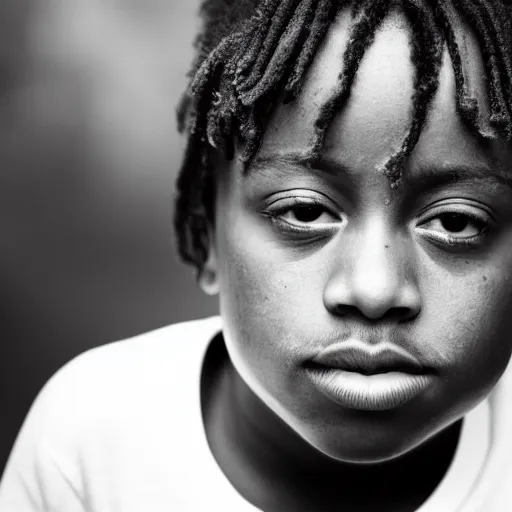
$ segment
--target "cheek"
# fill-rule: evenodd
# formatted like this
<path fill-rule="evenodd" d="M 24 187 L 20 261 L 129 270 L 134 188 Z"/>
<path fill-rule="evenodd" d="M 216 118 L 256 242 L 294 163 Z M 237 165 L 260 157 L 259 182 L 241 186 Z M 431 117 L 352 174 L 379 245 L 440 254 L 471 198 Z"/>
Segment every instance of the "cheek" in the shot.
<path fill-rule="evenodd" d="M 431 298 L 426 304 L 426 317 L 423 327 L 432 337 L 429 345 L 443 360 L 452 377 L 463 376 L 473 381 L 476 387 L 480 386 L 484 392 L 491 388 L 501 375 L 507 365 L 512 348 L 512 288 L 510 284 L 510 265 L 505 272 L 501 265 L 479 267 L 468 276 L 454 278 L 446 276 L 439 280 L 431 279 L 429 287 L 425 287 L 426 294 Z"/>
<path fill-rule="evenodd" d="M 223 252 L 220 256 L 221 265 L 220 276 L 221 287 L 220 298 L 222 312 L 226 319 L 236 328 L 239 341 L 255 348 L 262 345 L 265 339 L 270 338 L 269 334 L 273 332 L 273 337 L 280 337 L 286 334 L 286 325 L 296 311 L 292 300 L 293 296 L 293 291 L 289 289 L 289 285 L 286 272 L 276 272 L 275 266 L 257 244 L 252 244 L 250 237 L 237 237 L 234 231 L 231 236 L 226 238 Z"/>
<path fill-rule="evenodd" d="M 251 251 L 250 244 L 244 245 L 244 238 L 236 240 L 232 239 L 227 240 L 220 258 L 222 266 L 220 273 L 220 308 L 224 325 L 224 337 L 231 360 L 238 372 L 249 386 L 261 397 L 266 395 L 266 389 L 282 389 L 283 374 L 288 373 L 293 364 L 286 350 L 287 344 L 286 339 L 290 336 L 289 325 L 282 313 L 294 309 L 287 304 L 287 286 L 266 264 L 266 260 L 260 251 Z"/>
<path fill-rule="evenodd" d="M 268 238 L 268 227 L 260 228 L 253 223 L 247 223 L 241 213 L 236 219 L 226 224 L 217 237 L 218 246 L 220 282 L 220 304 L 227 332 L 232 341 L 232 350 L 243 351 L 243 358 L 252 360 L 254 364 L 265 362 L 265 366 L 283 365 L 291 368 L 295 356 L 303 351 L 308 342 L 308 335 L 320 327 L 311 324 L 311 318 L 320 319 L 322 315 L 321 277 L 319 272 L 306 272 L 307 261 L 290 261 L 281 247 Z"/>

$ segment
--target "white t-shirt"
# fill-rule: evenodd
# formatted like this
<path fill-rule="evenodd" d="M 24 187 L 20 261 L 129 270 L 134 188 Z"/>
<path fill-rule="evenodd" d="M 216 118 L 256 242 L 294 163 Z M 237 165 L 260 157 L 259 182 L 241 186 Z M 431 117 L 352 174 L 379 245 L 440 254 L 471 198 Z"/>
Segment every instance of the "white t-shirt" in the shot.
<path fill-rule="evenodd" d="M 91 350 L 73 360 L 52 377 L 33 404 L 15 444 L 0 484 L 0 512 L 109 512 L 232 511 L 247 512 L 258 510 L 237 493 L 218 466 L 209 449 L 203 426 L 200 402 L 200 374 L 205 353 L 211 340 L 221 329 L 220 317 L 177 324 L 127 340 Z M 510 365 L 492 395 L 465 417 L 457 450 L 447 474 L 434 493 L 418 512 L 509 512 L 512 508 L 512 371 Z"/>

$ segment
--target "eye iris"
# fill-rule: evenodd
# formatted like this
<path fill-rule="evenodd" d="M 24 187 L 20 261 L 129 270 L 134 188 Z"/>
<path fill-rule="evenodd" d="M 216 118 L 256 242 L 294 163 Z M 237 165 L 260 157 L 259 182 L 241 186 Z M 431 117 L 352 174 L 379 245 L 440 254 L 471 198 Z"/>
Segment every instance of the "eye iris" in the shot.
<path fill-rule="evenodd" d="M 469 220 L 466 216 L 459 214 L 442 214 L 440 218 L 443 228 L 450 232 L 459 233 L 465 230 L 469 224 Z"/>
<path fill-rule="evenodd" d="M 322 215 L 323 211 L 323 207 L 316 205 L 301 206 L 294 208 L 293 212 L 296 219 L 301 222 L 311 222 L 318 219 Z"/>

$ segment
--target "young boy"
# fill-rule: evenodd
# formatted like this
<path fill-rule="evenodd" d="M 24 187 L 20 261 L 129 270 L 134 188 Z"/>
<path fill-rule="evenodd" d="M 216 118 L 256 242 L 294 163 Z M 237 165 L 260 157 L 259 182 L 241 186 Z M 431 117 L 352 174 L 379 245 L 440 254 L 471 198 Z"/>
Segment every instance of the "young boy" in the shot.
<path fill-rule="evenodd" d="M 331 0 L 205 0 L 202 11 L 205 22 L 189 92 L 179 115 L 190 140 L 179 182 L 176 223 L 181 255 L 197 269 L 198 282 L 206 293 L 219 294 L 221 317 L 176 325 L 89 352 L 77 358 L 52 378 L 33 405 L 13 450 L 0 487 L 1 512 L 123 512 L 193 510 L 460 512 L 509 510 L 512 497 L 512 369 L 506 370 L 512 349 L 512 179 L 512 72 L 511 9 L 499 0 L 369 0 L 355 3 Z"/>

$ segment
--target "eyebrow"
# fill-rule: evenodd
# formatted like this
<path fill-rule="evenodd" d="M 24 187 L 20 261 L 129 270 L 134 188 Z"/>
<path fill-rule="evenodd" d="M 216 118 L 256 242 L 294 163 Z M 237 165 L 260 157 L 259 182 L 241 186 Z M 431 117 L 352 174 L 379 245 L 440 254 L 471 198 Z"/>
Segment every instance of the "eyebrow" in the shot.
<path fill-rule="evenodd" d="M 507 187 L 512 191 L 512 173 L 484 164 L 479 163 L 474 165 L 462 164 L 458 164 L 441 167 L 435 167 L 419 166 L 414 172 L 404 173 L 404 185 L 415 190 L 431 190 L 441 188 L 451 184 L 464 183 L 477 183 L 483 186 L 499 185 Z"/>
<path fill-rule="evenodd" d="M 478 183 L 482 185 L 501 185 L 512 189 L 512 171 L 507 171 L 482 163 L 473 165 L 465 164 L 455 164 L 442 167 L 420 165 L 412 172 L 404 172 L 403 177 L 404 186 L 414 190 L 434 190 L 451 184 L 464 183 Z M 251 164 L 249 172 L 265 173 L 272 172 L 286 172 L 293 167 L 334 177 L 344 176 L 350 181 L 354 180 L 355 173 L 348 167 L 339 162 L 323 157 L 319 159 L 313 159 L 309 153 L 290 152 L 256 156 Z"/>
<path fill-rule="evenodd" d="M 323 157 L 319 158 L 314 158 L 310 153 L 290 152 L 286 153 L 276 153 L 263 156 L 257 155 L 253 160 L 249 169 L 249 173 L 253 172 L 264 173 L 269 171 L 269 169 L 280 171 L 286 171 L 293 167 L 317 173 L 324 174 L 334 177 L 344 176 L 352 179 L 354 173 L 346 166 L 341 163 L 332 161 Z"/>

